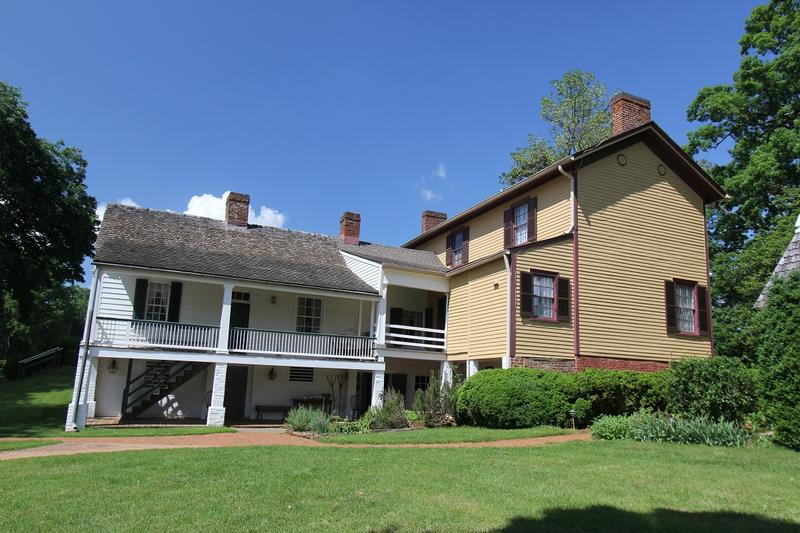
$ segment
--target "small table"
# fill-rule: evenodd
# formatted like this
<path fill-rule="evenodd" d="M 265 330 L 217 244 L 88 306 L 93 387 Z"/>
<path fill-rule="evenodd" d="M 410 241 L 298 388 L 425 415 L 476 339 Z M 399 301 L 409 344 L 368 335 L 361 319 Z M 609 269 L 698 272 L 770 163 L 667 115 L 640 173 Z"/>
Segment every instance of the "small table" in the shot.
<path fill-rule="evenodd" d="M 291 408 L 287 406 L 277 405 L 256 405 L 255 407 L 257 416 L 255 420 L 261 421 L 265 412 L 280 412 L 282 415 L 281 420 L 285 419 L 285 418 Z"/>

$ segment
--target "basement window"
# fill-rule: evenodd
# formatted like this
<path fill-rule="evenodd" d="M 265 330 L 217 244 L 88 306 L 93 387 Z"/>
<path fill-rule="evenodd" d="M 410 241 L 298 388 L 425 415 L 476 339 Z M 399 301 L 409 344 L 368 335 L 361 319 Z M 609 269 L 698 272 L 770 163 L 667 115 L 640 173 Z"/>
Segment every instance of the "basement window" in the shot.
<path fill-rule="evenodd" d="M 290 367 L 289 374 L 289 381 L 300 382 L 314 382 L 314 368 L 304 367 Z"/>

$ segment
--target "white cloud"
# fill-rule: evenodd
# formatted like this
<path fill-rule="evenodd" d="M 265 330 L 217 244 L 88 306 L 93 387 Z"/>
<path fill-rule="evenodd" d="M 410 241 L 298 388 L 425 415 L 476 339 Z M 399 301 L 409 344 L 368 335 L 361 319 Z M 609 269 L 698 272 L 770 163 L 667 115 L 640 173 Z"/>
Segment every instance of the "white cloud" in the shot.
<path fill-rule="evenodd" d="M 433 174 L 434 177 L 442 179 L 446 179 L 447 177 L 447 169 L 444 163 L 439 163 L 436 168 L 436 169 Z"/>
<path fill-rule="evenodd" d="M 210 193 L 192 196 L 189 201 L 184 214 L 192 215 L 221 220 L 225 220 L 225 206 L 227 197 L 230 191 L 226 191 L 219 198 Z M 252 206 L 249 208 L 248 223 L 265 226 L 283 227 L 287 218 L 285 215 L 274 209 L 261 205 L 257 214 Z"/>
<path fill-rule="evenodd" d="M 108 203 L 102 203 L 97 206 L 96 211 L 96 218 L 102 222 Z M 118 199 L 115 203 L 123 205 L 135 207 L 140 207 L 134 200 L 129 197 L 124 198 Z"/>
<path fill-rule="evenodd" d="M 426 201 L 432 201 L 436 202 L 442 200 L 442 195 L 431 190 L 423 187 L 420 191 L 420 196 Z"/>

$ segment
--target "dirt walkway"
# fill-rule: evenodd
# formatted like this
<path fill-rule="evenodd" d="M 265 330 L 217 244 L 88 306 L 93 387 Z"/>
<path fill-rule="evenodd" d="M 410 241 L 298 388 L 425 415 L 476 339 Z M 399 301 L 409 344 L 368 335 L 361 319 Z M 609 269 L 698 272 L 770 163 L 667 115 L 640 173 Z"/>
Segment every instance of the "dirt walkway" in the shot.
<path fill-rule="evenodd" d="M 0 452 L 0 460 L 61 455 L 156 449 L 165 449 L 279 445 L 346 448 L 474 448 L 497 447 L 525 447 L 564 442 L 590 439 L 591 435 L 587 432 L 555 436 L 494 441 L 436 444 L 393 444 L 375 445 L 353 444 L 325 444 L 317 441 L 291 435 L 281 430 L 259 432 L 251 431 L 241 431 L 234 433 L 220 433 L 204 435 L 149 437 L 78 437 L 57 439 L 60 443 L 42 447 Z M 0 439 L 1 440 L 29 440 L 27 439 Z"/>

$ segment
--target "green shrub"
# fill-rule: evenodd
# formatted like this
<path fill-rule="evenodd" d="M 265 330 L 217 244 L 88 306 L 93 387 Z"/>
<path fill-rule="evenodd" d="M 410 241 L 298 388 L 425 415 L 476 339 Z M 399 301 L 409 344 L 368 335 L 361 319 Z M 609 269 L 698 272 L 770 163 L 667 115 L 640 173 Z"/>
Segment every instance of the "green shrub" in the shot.
<path fill-rule="evenodd" d="M 344 422 L 338 425 L 337 430 L 338 432 L 348 434 L 359 434 L 368 433 L 371 429 L 372 424 L 375 418 L 375 414 L 373 410 L 368 410 L 357 420 Z"/>
<path fill-rule="evenodd" d="M 452 425 L 455 419 L 455 408 L 456 394 L 462 382 L 462 379 L 451 364 L 452 382 L 441 383 L 434 372 L 431 372 L 428 387 L 423 390 L 416 390 L 414 402 L 414 409 L 426 427 L 438 427 L 448 425 Z"/>
<path fill-rule="evenodd" d="M 405 412 L 407 420 L 411 423 L 419 422 L 421 419 L 418 413 L 414 410 L 410 410 L 406 409 Z"/>
<path fill-rule="evenodd" d="M 674 414 L 683 414 L 695 417 L 706 417 L 740 422 L 757 409 L 757 383 L 755 371 L 746 367 L 739 359 L 721 357 L 697 359 L 684 359 L 672 365 L 672 375 L 669 385 L 669 400 L 668 411 Z"/>
<path fill-rule="evenodd" d="M 759 390 L 763 409 L 768 421 L 774 429 L 774 439 L 777 443 L 800 451 L 800 333 L 800 272 L 796 272 L 787 278 L 776 280 L 770 291 L 766 307 L 757 314 L 753 321 L 752 332 L 759 340 L 757 347 L 758 365 L 760 372 Z"/>
<path fill-rule="evenodd" d="M 576 412 L 576 425 L 584 426 L 602 414 L 630 414 L 642 409 L 662 410 L 667 404 L 668 372 L 647 373 L 643 372 L 603 370 L 591 369 L 576 373 L 566 373 L 529 369 L 512 368 L 504 370 L 489 370 L 480 372 L 465 382 L 458 394 L 456 412 L 459 423 L 505 428 L 526 427 L 543 424 L 563 426 L 570 422 L 568 413 L 573 408 Z"/>
<path fill-rule="evenodd" d="M 285 425 L 294 431 L 303 432 L 324 433 L 328 433 L 334 430 L 330 417 L 322 410 L 300 406 L 290 410 L 285 421 Z"/>
<path fill-rule="evenodd" d="M 405 413 L 405 400 L 403 395 L 393 389 L 389 389 L 384 393 L 382 405 L 380 407 L 369 409 L 372 413 L 373 419 L 370 425 L 371 429 L 388 429 L 409 427 L 410 425 Z"/>
<path fill-rule="evenodd" d="M 624 439 L 642 441 L 665 442 L 688 444 L 703 444 L 711 446 L 741 447 L 746 445 L 750 437 L 748 433 L 734 422 L 726 421 L 715 421 L 702 417 L 673 418 L 663 414 L 642 411 L 633 415 L 615 416 L 602 416 L 595 421 L 591 428 L 593 437 L 606 440 Z"/>

